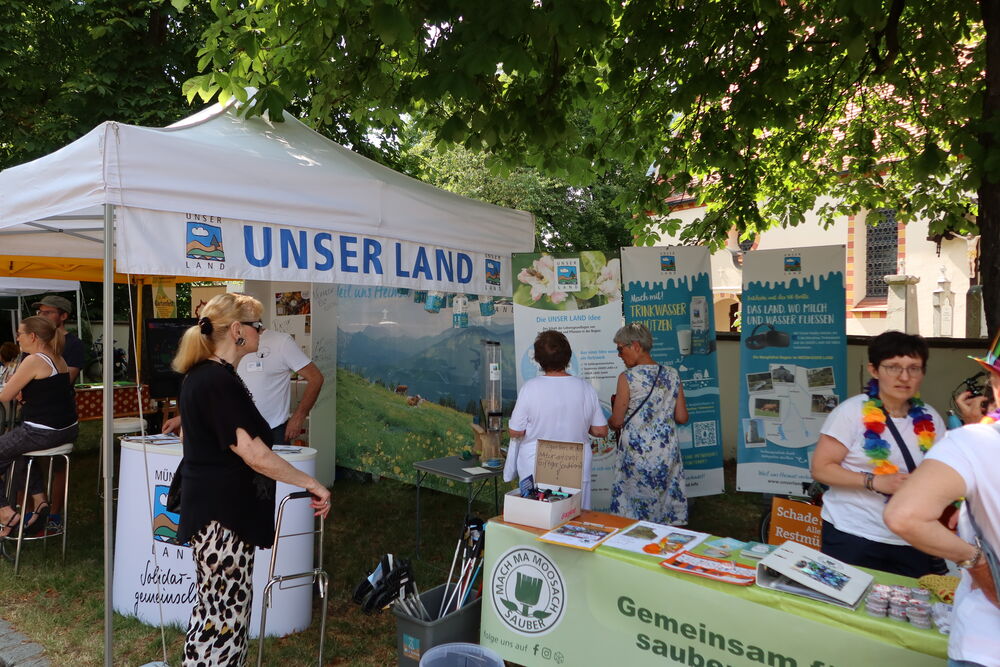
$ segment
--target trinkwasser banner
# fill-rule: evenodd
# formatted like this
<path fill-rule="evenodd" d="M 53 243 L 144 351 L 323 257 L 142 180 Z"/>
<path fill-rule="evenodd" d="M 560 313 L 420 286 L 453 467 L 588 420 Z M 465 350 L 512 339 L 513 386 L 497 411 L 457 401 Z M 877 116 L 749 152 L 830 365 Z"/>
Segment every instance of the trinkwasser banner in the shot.
<path fill-rule="evenodd" d="M 683 456 L 688 495 L 693 497 L 721 493 L 724 488 L 720 402 L 709 250 L 702 247 L 634 247 L 622 249 L 623 297 L 625 320 L 644 324 L 653 335 L 652 357 L 659 363 L 675 367 L 682 380 L 689 416 L 688 424 L 678 425 L 677 436 Z"/>

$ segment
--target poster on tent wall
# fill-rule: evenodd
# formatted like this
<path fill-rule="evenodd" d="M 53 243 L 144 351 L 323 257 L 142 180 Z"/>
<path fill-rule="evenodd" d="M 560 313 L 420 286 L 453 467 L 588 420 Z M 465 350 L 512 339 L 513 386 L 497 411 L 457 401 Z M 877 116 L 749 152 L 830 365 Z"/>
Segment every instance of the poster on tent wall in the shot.
<path fill-rule="evenodd" d="M 151 283 L 153 298 L 154 312 L 156 318 L 173 318 L 177 317 L 177 306 L 176 285 L 174 277 L 154 277 Z"/>
<path fill-rule="evenodd" d="M 144 274 L 199 276 L 209 279 L 236 279 L 371 285 L 499 296 L 511 294 L 508 259 L 500 255 L 441 247 L 416 242 L 391 239 L 372 234 L 348 233 L 253 222 L 193 213 L 176 213 L 126 207 L 118 207 L 116 260 L 119 272 Z"/>
<path fill-rule="evenodd" d="M 802 484 L 811 482 L 810 463 L 825 418 L 845 396 L 846 374 L 845 291 L 844 282 L 845 246 L 823 246 L 819 247 L 748 252 L 744 262 L 740 362 L 740 427 L 738 431 L 738 465 L 737 488 L 741 491 L 802 495 Z"/>
<path fill-rule="evenodd" d="M 483 339 L 501 342 L 501 392 L 505 414 L 509 414 L 515 395 L 513 354 L 514 328 L 511 300 L 470 294 L 450 294 L 393 288 L 341 285 L 337 287 L 337 465 L 415 483 L 414 462 L 459 454 L 473 447 L 473 421 L 481 399 Z M 468 486 L 429 475 L 422 484 L 464 496 Z M 491 502 L 493 485 L 485 486 L 478 498 Z M 501 484 L 500 493 L 511 487 Z"/>
<path fill-rule="evenodd" d="M 532 357 L 534 340 L 541 331 L 552 329 L 565 333 L 573 352 L 568 372 L 587 381 L 595 388 L 606 416 L 611 414 L 610 396 L 615 392 L 617 377 L 625 369 L 618 357 L 613 336 L 622 325 L 620 263 L 619 257 L 598 251 L 585 251 L 577 253 L 556 253 L 552 254 L 518 253 L 513 255 L 514 291 L 515 361 L 518 387 L 542 372 Z M 615 460 L 614 441 L 607 438 L 592 440 L 591 485 L 591 505 L 593 510 L 606 511 L 609 507 Z"/>
<path fill-rule="evenodd" d="M 224 285 L 211 285 L 207 286 L 192 286 L 190 289 L 190 308 L 189 317 L 200 317 L 201 310 L 210 300 L 216 296 L 227 292 L 227 287 Z"/>
<path fill-rule="evenodd" d="M 622 278 L 625 321 L 641 323 L 649 329 L 653 338 L 652 356 L 659 363 L 674 367 L 681 377 L 689 416 L 688 423 L 678 426 L 676 433 L 683 458 L 688 496 L 695 497 L 721 493 L 724 489 L 723 460 L 720 399 L 711 276 L 710 253 L 706 247 L 636 247 L 622 249 Z"/>

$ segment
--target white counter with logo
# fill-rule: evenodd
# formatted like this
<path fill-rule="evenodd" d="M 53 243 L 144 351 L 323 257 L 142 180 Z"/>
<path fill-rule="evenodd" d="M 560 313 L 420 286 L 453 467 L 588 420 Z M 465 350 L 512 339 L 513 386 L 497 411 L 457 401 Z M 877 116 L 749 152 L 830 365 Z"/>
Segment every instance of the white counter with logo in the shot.
<path fill-rule="evenodd" d="M 195 571 L 190 547 L 175 540 L 180 515 L 165 510 L 165 501 L 170 482 L 183 453 L 180 444 L 146 445 L 136 439 L 122 439 L 114 562 L 113 601 L 114 610 L 152 625 L 160 625 L 162 608 L 162 623 L 186 628 L 196 599 Z M 268 612 L 267 636 L 282 636 L 304 630 L 310 625 L 312 605 L 312 580 L 304 579 L 283 589 L 276 585 L 272 590 L 272 605 Z M 315 552 L 312 534 L 281 539 L 276 574 L 311 571 Z M 271 550 L 257 549 L 253 580 L 254 595 L 250 628 L 251 636 L 258 636 L 262 592 L 267 580 Z M 307 499 L 287 502 L 281 533 L 309 532 L 313 526 L 313 515 Z M 296 468 L 314 476 L 317 450 L 310 448 L 278 453 Z M 285 495 L 302 489 L 279 482 L 276 486 L 276 506 Z"/>

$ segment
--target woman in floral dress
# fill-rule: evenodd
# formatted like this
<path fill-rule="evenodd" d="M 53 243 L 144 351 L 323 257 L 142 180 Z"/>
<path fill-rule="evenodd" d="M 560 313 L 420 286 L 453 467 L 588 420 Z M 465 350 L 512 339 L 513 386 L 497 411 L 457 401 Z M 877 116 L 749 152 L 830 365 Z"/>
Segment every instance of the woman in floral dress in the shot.
<path fill-rule="evenodd" d="M 670 525 L 686 525 L 688 512 L 683 465 L 676 434 L 677 424 L 687 423 L 688 415 L 680 376 L 674 368 L 658 364 L 651 358 L 652 336 L 643 325 L 634 323 L 621 328 L 613 339 L 627 369 L 619 378 L 609 425 L 619 431 L 618 459 L 611 501 L 611 512 L 626 517 Z"/>

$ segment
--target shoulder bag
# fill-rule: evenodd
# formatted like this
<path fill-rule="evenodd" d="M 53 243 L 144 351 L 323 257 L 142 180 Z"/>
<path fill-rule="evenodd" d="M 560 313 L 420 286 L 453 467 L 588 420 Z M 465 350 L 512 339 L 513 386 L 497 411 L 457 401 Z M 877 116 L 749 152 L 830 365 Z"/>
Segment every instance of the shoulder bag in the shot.
<path fill-rule="evenodd" d="M 649 391 L 642 401 L 631 414 L 626 417 L 620 429 L 612 431 L 614 439 L 617 442 L 620 438 L 621 432 L 634 416 L 638 413 L 648 400 L 656 386 L 663 371 L 663 366 L 658 364 L 658 371 Z"/>

